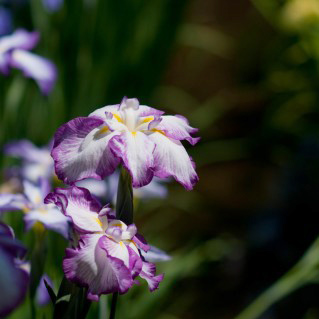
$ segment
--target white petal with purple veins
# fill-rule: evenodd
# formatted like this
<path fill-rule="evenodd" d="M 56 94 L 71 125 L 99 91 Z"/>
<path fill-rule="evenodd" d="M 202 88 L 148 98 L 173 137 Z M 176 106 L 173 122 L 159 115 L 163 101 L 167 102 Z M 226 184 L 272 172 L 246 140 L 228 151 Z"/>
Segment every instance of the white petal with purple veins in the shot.
<path fill-rule="evenodd" d="M 197 143 L 199 139 L 200 138 L 193 138 L 190 134 L 196 133 L 199 129 L 192 128 L 188 123 L 186 119 L 180 116 L 176 116 L 166 115 L 168 116 L 163 116 L 161 117 L 162 121 L 156 126 L 156 129 L 164 132 L 166 136 L 167 136 L 176 140 L 186 140 L 193 145 Z"/>
<path fill-rule="evenodd" d="M 132 177 L 132 181 L 133 187 L 140 187 L 148 184 L 152 180 L 153 174 L 153 169 L 154 163 L 153 156 L 153 152 L 155 145 L 144 133 L 138 132 L 124 132 L 119 136 L 115 137 L 111 142 L 111 147 L 114 153 L 120 158 L 122 158 L 124 167 L 129 171 Z"/>
<path fill-rule="evenodd" d="M 154 152 L 155 170 L 154 172 L 156 176 L 163 178 L 167 177 L 172 176 L 186 188 L 186 189 L 191 190 L 194 184 L 198 181 L 198 177 L 196 173 L 193 165 L 194 165 L 181 142 L 173 140 L 158 132 L 156 132 L 148 136 L 156 145 Z"/>
<path fill-rule="evenodd" d="M 55 161 L 55 167 L 58 177 L 66 183 L 71 183 L 86 178 L 94 178 L 101 179 L 113 172 L 119 163 L 119 159 L 114 156 L 109 147 L 109 141 L 120 133 L 116 132 L 110 133 L 106 127 L 103 127 L 103 120 L 96 117 L 89 117 L 85 118 L 76 118 L 61 126 L 55 134 L 55 143 L 52 151 L 52 155 Z"/>
<path fill-rule="evenodd" d="M 130 270 L 125 266 L 123 261 L 109 255 L 104 244 L 107 239 L 105 236 L 98 234 L 82 236 L 81 239 L 79 248 L 75 249 L 67 249 L 66 253 L 66 257 L 63 262 L 63 267 L 66 277 L 70 280 L 79 284 L 79 285 L 88 287 L 88 298 L 92 300 L 98 300 L 100 294 L 116 292 L 124 293 L 132 286 L 133 282 Z"/>
<path fill-rule="evenodd" d="M 103 226 L 98 214 L 101 207 L 97 200 L 90 195 L 89 191 L 83 188 L 79 188 L 75 186 L 66 189 L 58 188 L 54 192 L 49 194 L 45 199 L 46 204 L 53 203 L 59 207 L 65 215 L 71 217 L 74 226 L 79 232 L 90 233 L 95 232 L 99 232 L 103 231 Z"/>

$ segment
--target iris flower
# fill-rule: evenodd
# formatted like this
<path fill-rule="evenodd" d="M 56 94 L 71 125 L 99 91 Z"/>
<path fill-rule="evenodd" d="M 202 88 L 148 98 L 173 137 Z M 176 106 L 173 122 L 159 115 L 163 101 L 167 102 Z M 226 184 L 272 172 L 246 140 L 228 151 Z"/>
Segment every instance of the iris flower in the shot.
<path fill-rule="evenodd" d="M 146 280 L 151 291 L 155 290 L 163 278 L 163 275 L 155 275 L 156 268 L 154 264 L 144 260 L 140 253 L 140 249 L 145 251 L 149 250 L 149 247 L 141 236 L 136 234 L 137 230 L 134 224 L 128 226 L 121 221 L 114 218 L 111 211 L 108 206 L 101 207 L 98 201 L 93 198 L 87 189 L 73 186 L 67 189 L 58 188 L 46 197 L 45 202 L 56 204 L 64 214 L 72 219 L 74 228 L 79 235 L 79 239 L 78 246 L 74 248 L 67 248 L 65 257 L 63 263 L 63 267 L 66 278 L 80 285 L 88 288 L 87 299 L 98 301 L 100 295 L 114 292 L 125 293 L 133 284 L 138 282 L 135 279 L 138 275 Z"/>
<path fill-rule="evenodd" d="M 39 86 L 42 93 L 46 95 L 50 93 L 55 83 L 57 74 L 56 68 L 52 62 L 29 51 L 35 47 L 39 40 L 39 32 L 29 32 L 22 29 L 18 29 L 13 34 L 0 37 L 0 72 L 5 75 L 9 74 L 11 68 L 16 68 L 22 70 L 25 76 L 33 78 Z"/>
<path fill-rule="evenodd" d="M 55 162 L 55 169 L 59 178 L 68 184 L 87 178 L 101 179 L 113 173 L 117 166 L 121 163 L 129 172 L 132 178 L 133 187 L 141 187 L 149 184 L 154 176 L 162 178 L 172 176 L 187 189 L 191 190 L 198 179 L 193 163 L 180 140 L 186 140 L 193 145 L 200 139 L 190 136 L 198 130 L 191 127 L 185 117 L 164 115 L 162 111 L 140 104 L 136 98 L 130 99 L 124 98 L 120 104 L 105 106 L 93 112 L 87 117 L 78 117 L 61 126 L 55 134 L 52 155 Z"/>
<path fill-rule="evenodd" d="M 67 217 L 63 215 L 55 205 L 51 204 L 44 204 L 43 201 L 45 196 L 49 193 L 50 189 L 47 180 L 41 179 L 37 185 L 25 180 L 23 183 L 24 187 L 24 194 L 0 194 L 0 212 L 13 211 L 21 210 L 25 213 L 24 218 L 27 230 L 31 229 L 36 222 L 40 222 L 46 228 L 59 233 L 66 238 L 68 238 L 69 226 L 69 221 Z"/>

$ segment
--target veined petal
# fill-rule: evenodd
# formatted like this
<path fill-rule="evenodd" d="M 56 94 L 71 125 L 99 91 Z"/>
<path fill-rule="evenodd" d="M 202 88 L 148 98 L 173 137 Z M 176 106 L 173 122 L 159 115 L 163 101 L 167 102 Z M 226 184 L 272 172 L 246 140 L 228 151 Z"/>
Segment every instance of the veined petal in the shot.
<path fill-rule="evenodd" d="M 44 201 L 46 204 L 53 203 L 60 208 L 63 213 L 67 216 L 71 217 L 74 226 L 79 232 L 86 233 L 100 232 L 103 231 L 102 227 L 102 223 L 99 218 L 98 213 L 101 207 L 97 200 L 93 198 L 87 189 L 74 186 L 66 189 L 62 188 L 58 188 L 47 196 Z"/>
<path fill-rule="evenodd" d="M 68 184 L 78 181 L 85 178 L 92 178 L 101 179 L 113 172 L 119 163 L 119 159 L 114 156 L 109 147 L 109 142 L 117 133 L 115 132 L 111 133 L 102 131 L 98 128 L 105 123 L 102 119 L 96 117 L 76 118 L 61 126 L 57 131 L 55 135 L 52 153 L 55 163 L 55 169 L 58 177 Z"/>
<path fill-rule="evenodd" d="M 172 176 L 188 190 L 191 190 L 196 182 L 198 181 L 198 177 L 196 173 L 194 168 L 193 163 L 180 141 L 173 140 L 158 132 L 156 132 L 148 136 L 156 145 L 154 152 L 154 159 L 155 165 L 154 174 L 159 177 L 164 178 Z"/>
<path fill-rule="evenodd" d="M 99 244 L 102 249 L 106 251 L 108 255 L 119 259 L 123 261 L 124 265 L 129 268 L 129 254 L 128 250 L 126 246 L 123 242 L 117 242 L 111 239 L 106 236 L 105 236 L 100 240 Z"/>
<path fill-rule="evenodd" d="M 21 29 L 17 29 L 13 34 L 6 36 L 1 37 L 0 40 L 0 54 L 8 51 L 14 49 L 18 49 L 29 50 L 33 48 L 37 43 L 39 40 L 39 33 L 37 32 L 29 32 L 25 30 Z"/>
<path fill-rule="evenodd" d="M 159 284 L 163 279 L 164 278 L 164 274 L 162 274 L 155 276 L 156 271 L 156 267 L 155 264 L 147 262 L 143 262 L 142 270 L 141 271 L 139 275 L 139 276 L 147 281 L 150 291 L 153 291 L 158 288 Z"/>
<path fill-rule="evenodd" d="M 89 118 L 90 117 L 94 116 L 99 117 L 104 120 L 106 119 L 106 112 L 109 113 L 117 113 L 119 109 L 120 104 L 116 104 L 114 105 L 110 105 L 104 106 L 100 108 L 89 114 Z"/>
<path fill-rule="evenodd" d="M 69 218 L 62 214 L 58 208 L 54 207 L 54 205 L 45 205 L 43 208 L 31 211 L 25 214 L 24 218 L 26 225 L 26 229 L 29 230 L 33 226 L 35 222 L 39 222 L 43 224 L 46 228 L 54 231 L 60 234 L 67 239 L 69 238 Z"/>
<path fill-rule="evenodd" d="M 166 115 L 168 116 L 163 116 L 161 117 L 162 121 L 156 126 L 156 129 L 164 132 L 166 136 L 176 140 L 187 140 L 190 144 L 194 145 L 198 142 L 200 138 L 193 138 L 190 134 L 196 133 L 199 130 L 190 126 L 189 126 L 188 122 L 185 117 L 180 116 L 176 116 Z"/>
<path fill-rule="evenodd" d="M 138 114 L 139 117 L 152 116 L 160 116 L 164 114 L 166 112 L 161 111 L 151 107 L 144 105 L 139 105 Z"/>
<path fill-rule="evenodd" d="M 41 89 L 42 93 L 46 95 L 50 93 L 55 83 L 57 75 L 57 71 L 55 66 L 53 63 L 46 59 L 37 55 L 24 50 L 17 50 L 12 51 L 10 63 L 11 66 L 22 70 L 25 76 L 33 78 L 37 83 Z"/>
<path fill-rule="evenodd" d="M 121 158 L 123 162 L 123 166 L 129 171 L 132 177 L 132 181 L 133 187 L 140 187 L 148 184 L 152 180 L 153 174 L 154 159 L 153 158 L 153 152 L 155 145 L 144 133 L 138 132 L 123 132 L 121 135 L 117 136 L 110 142 L 112 150 L 117 157 Z"/>
<path fill-rule="evenodd" d="M 79 285 L 88 287 L 88 298 L 92 300 L 98 300 L 99 295 L 115 292 L 124 293 L 132 286 L 133 282 L 130 270 L 125 266 L 123 261 L 117 258 L 110 256 L 104 247 L 105 236 L 98 234 L 81 236 L 79 248 L 75 249 L 66 249 L 66 256 L 63 262 L 63 267 L 66 277 L 70 280 L 79 284 Z"/>
<path fill-rule="evenodd" d="M 29 202 L 26 197 L 21 194 L 0 194 L 0 212 L 22 210 L 29 207 L 28 206 Z"/>

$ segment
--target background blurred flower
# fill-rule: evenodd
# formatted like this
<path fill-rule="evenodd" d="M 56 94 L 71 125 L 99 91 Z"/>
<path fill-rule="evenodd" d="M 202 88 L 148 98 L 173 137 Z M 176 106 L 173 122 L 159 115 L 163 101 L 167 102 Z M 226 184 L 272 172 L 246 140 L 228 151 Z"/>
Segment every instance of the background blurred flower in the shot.
<path fill-rule="evenodd" d="M 64 0 L 42 0 L 43 5 L 45 9 L 49 12 L 53 12 L 51 13 L 58 11 L 63 6 Z"/>
<path fill-rule="evenodd" d="M 0 36 L 2 36 L 11 33 L 13 28 L 12 21 L 12 15 L 10 10 L 3 7 L 0 7 Z"/>
<path fill-rule="evenodd" d="M 27 290 L 29 277 L 27 272 L 20 268 L 15 261 L 17 257 L 21 257 L 25 254 L 26 250 L 22 244 L 14 238 L 14 234 L 12 229 L 4 223 L 0 223 L 0 289 L 1 293 L 0 304 L 0 316 L 1 318 L 7 315 L 23 301 Z"/>
<path fill-rule="evenodd" d="M 7 143 L 4 147 L 4 154 L 12 156 L 22 160 L 22 166 L 20 170 L 19 168 L 21 178 L 26 179 L 35 183 L 40 179 L 38 178 L 52 179 L 54 172 L 54 163 L 52 158 L 50 154 L 50 145 L 42 147 L 36 147 L 31 141 L 25 140 L 20 140 Z"/>
<path fill-rule="evenodd" d="M 39 32 L 29 32 L 22 29 L 18 29 L 13 34 L 0 37 L 0 72 L 7 76 L 11 68 L 17 68 L 23 71 L 25 76 L 33 78 L 39 86 L 43 94 L 48 95 L 51 91 L 55 83 L 57 75 L 57 70 L 53 63 L 46 59 L 35 54 L 29 52 L 29 50 L 33 49 L 39 40 Z"/>
<path fill-rule="evenodd" d="M 69 221 L 67 217 L 66 218 L 54 204 L 44 204 L 43 201 L 45 197 L 50 191 L 50 187 L 48 181 L 42 178 L 36 185 L 26 180 L 23 182 L 24 190 L 24 194 L 0 194 L 0 211 L 4 212 L 9 211 L 21 211 L 25 212 L 24 219 L 26 226 L 26 230 L 30 230 L 32 226 L 39 222 L 44 225 L 45 228 L 50 229 L 60 234 L 66 238 L 69 238 Z"/>
<path fill-rule="evenodd" d="M 44 281 L 45 280 L 50 287 L 53 287 L 53 284 L 51 278 L 46 274 L 45 274 L 41 277 L 39 285 L 36 292 L 36 303 L 40 306 L 44 306 L 48 304 L 51 300 L 45 284 Z"/>
<path fill-rule="evenodd" d="M 56 163 L 55 167 L 58 177 L 66 183 L 71 183 L 89 177 L 100 179 L 113 173 L 116 167 L 122 162 L 124 167 L 129 171 L 132 178 L 133 188 L 148 185 L 154 176 L 165 178 L 172 176 L 188 190 L 192 189 L 194 184 L 199 180 L 194 168 L 194 164 L 188 155 L 180 140 L 186 140 L 193 145 L 200 140 L 189 135 L 198 131 L 190 126 L 185 118 L 178 116 L 163 116 L 163 112 L 147 106 L 140 105 L 137 99 L 128 99 L 124 98 L 120 104 L 106 106 L 93 112 L 88 117 L 76 118 L 61 126 L 55 134 L 52 155 Z"/>

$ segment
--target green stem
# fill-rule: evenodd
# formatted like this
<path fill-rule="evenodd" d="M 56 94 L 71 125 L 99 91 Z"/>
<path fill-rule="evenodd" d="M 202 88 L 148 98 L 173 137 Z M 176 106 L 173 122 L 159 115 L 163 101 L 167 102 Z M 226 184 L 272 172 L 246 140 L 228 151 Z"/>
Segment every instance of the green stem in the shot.
<path fill-rule="evenodd" d="M 119 179 L 117 195 L 116 210 L 116 218 L 119 219 L 128 225 L 133 223 L 133 198 L 132 179 L 130 175 L 127 170 L 125 170 L 122 166 Z M 115 317 L 116 308 L 118 297 L 118 292 L 113 293 L 112 300 L 111 304 L 110 319 L 114 319 Z"/>
<path fill-rule="evenodd" d="M 111 306 L 110 315 L 110 319 L 115 319 L 116 308 L 118 296 L 118 292 L 114 293 L 113 293 L 112 297 Z"/>
<path fill-rule="evenodd" d="M 315 281 L 318 277 L 319 253 L 319 237 L 318 237 L 299 261 L 284 275 L 280 278 L 271 286 L 267 289 L 236 317 L 234 319 L 258 319 L 268 308 L 294 291 L 307 284 Z"/>

